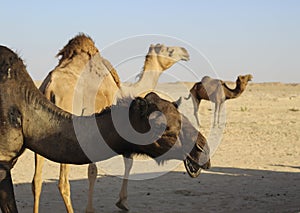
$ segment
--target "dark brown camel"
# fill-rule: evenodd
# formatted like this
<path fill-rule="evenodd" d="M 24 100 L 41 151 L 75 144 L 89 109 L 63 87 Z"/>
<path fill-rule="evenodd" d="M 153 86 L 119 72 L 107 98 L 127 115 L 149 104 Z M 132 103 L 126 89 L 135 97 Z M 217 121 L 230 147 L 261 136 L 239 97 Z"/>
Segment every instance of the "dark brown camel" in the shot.
<path fill-rule="evenodd" d="M 226 83 L 221 80 L 217 79 L 213 79 L 207 76 L 203 77 L 201 81 L 195 84 L 190 90 L 190 94 L 188 98 L 193 97 L 194 109 L 194 114 L 196 118 L 198 124 L 200 127 L 200 123 L 198 115 L 199 106 L 202 99 L 206 100 L 210 100 L 211 102 L 215 103 L 214 120 L 213 126 L 219 125 L 220 116 L 220 112 L 225 101 L 225 100 L 239 97 L 245 90 L 248 82 L 252 80 L 253 76 L 249 74 L 247 75 L 241 75 L 237 77 L 236 83 L 236 87 L 233 89 L 229 88 Z"/>
<path fill-rule="evenodd" d="M 0 45 L 0 206 L 3 213 L 18 212 L 16 205 L 10 171 L 23 151 L 27 148 L 55 162 L 74 164 L 86 164 L 103 160 L 119 154 L 130 156 L 134 154 L 145 154 L 155 159 L 158 163 L 168 159 L 184 159 L 188 174 L 194 177 L 198 175 L 201 169 L 210 167 L 209 150 L 204 137 L 196 131 L 195 141 L 189 133 L 190 129 L 182 131 L 181 125 L 186 125 L 187 119 L 182 119 L 174 104 L 159 98 L 155 93 L 148 94 L 145 98 L 136 98 L 132 102 L 122 101 L 116 105 L 91 116 L 76 116 L 66 112 L 57 107 L 44 97 L 35 86 L 22 61 L 15 53 L 6 47 Z M 122 126 L 124 132 L 118 132 L 115 126 Z M 134 138 L 134 141 L 130 141 L 121 136 L 125 132 L 125 138 Z M 126 118 L 130 121 L 131 125 L 127 125 Z M 147 141 L 142 133 L 146 134 Z"/>

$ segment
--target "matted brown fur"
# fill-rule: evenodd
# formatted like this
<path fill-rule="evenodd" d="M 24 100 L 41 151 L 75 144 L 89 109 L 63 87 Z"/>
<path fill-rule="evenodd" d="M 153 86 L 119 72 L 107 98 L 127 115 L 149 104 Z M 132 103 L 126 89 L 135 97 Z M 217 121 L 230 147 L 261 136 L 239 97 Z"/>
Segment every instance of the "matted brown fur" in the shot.
<path fill-rule="evenodd" d="M 61 57 L 59 60 L 59 66 L 64 60 L 71 59 L 74 57 L 74 56 L 83 52 L 88 54 L 91 58 L 92 57 L 99 52 L 99 51 L 95 45 L 94 41 L 88 36 L 82 33 L 81 33 L 70 40 L 69 40 L 68 44 L 63 47 L 56 56 L 57 57 Z M 120 79 L 116 71 L 113 67 L 109 61 L 103 58 L 103 63 L 107 68 L 110 72 L 112 76 L 118 87 L 120 87 Z"/>

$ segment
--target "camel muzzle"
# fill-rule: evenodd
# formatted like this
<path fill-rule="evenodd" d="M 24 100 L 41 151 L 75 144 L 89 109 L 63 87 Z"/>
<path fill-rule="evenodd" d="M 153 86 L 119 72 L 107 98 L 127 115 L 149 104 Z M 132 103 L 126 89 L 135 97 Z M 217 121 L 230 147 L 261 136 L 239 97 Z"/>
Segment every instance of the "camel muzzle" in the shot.
<path fill-rule="evenodd" d="M 203 147 L 196 143 L 193 149 L 190 154 L 189 153 L 184 161 L 184 163 L 187 173 L 191 176 L 189 177 L 195 178 L 199 176 L 201 172 L 202 169 L 207 169 L 211 168 L 211 165 L 209 155 L 210 151 L 208 146 L 206 145 Z"/>

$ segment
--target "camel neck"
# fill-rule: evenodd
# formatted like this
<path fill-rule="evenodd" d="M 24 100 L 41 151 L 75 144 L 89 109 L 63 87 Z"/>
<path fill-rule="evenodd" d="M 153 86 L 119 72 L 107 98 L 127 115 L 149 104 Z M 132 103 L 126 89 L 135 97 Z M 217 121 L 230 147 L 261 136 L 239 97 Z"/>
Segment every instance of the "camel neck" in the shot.
<path fill-rule="evenodd" d="M 154 89 L 156 86 L 158 82 L 158 80 L 161 74 L 161 72 L 154 70 L 144 70 L 141 77 L 138 82 L 137 81 L 134 85 L 135 90 L 141 91 L 141 92 Z"/>
<path fill-rule="evenodd" d="M 135 90 L 140 91 L 138 92 L 143 92 L 154 89 L 156 86 L 159 78 L 164 69 L 163 68 L 162 64 L 160 64 L 156 57 L 151 55 L 147 55 L 144 64 L 144 66 L 142 74 L 139 80 L 136 84 L 133 85 Z"/>
<path fill-rule="evenodd" d="M 223 87 L 226 99 L 231 99 L 239 97 L 241 94 L 245 89 L 245 87 L 242 87 L 240 83 L 237 83 L 235 88 L 233 89 L 229 88 L 226 84 L 227 83 L 223 83 L 224 87 Z"/>
<path fill-rule="evenodd" d="M 152 55 L 147 55 L 145 59 L 144 65 L 143 72 L 152 71 L 156 71 L 160 73 L 164 70 L 165 70 L 163 66 L 163 64 L 161 64 L 159 60 L 156 59 L 158 58 Z"/>
<path fill-rule="evenodd" d="M 132 97 L 132 98 L 149 91 L 153 90 L 156 86 L 158 82 L 158 80 L 162 72 L 161 73 L 160 69 L 156 70 L 147 69 L 145 66 L 144 69 L 139 80 L 135 83 L 128 86 L 126 86 L 122 85 L 119 93 L 117 96 L 118 98 L 125 97 Z"/>
<path fill-rule="evenodd" d="M 25 103 L 26 109 L 22 109 L 22 122 L 25 147 L 49 159 L 60 163 L 85 164 L 110 158 L 116 154 L 109 149 L 104 140 L 101 140 L 101 136 L 97 127 L 98 122 L 104 121 L 104 117 L 111 113 L 98 114 L 97 118 L 90 116 L 75 116 L 62 110 L 54 105 L 48 102 L 46 98 L 40 93 L 31 89 L 26 88 L 22 90 L 26 95 L 25 99 L 27 103 Z M 98 154 L 89 155 L 90 150 L 99 150 Z"/>

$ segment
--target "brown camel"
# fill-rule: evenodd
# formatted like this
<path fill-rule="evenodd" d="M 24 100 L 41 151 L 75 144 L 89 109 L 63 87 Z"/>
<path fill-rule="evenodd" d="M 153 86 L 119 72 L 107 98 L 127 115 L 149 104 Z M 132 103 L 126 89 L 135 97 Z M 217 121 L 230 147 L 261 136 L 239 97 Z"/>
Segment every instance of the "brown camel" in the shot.
<path fill-rule="evenodd" d="M 127 86 L 120 84 L 119 78 L 116 72 L 108 61 L 102 57 L 91 38 L 83 34 L 79 34 L 69 41 L 68 43 L 57 55 L 61 57 L 58 66 L 46 77 L 39 89 L 46 95 L 46 97 L 62 109 L 77 115 L 89 115 L 95 112 L 100 112 L 103 108 L 111 105 L 116 96 L 121 98 L 129 96 L 133 98 L 142 92 L 155 88 L 159 77 L 163 71 L 167 69 L 180 60 L 188 60 L 189 56 L 186 50 L 180 47 L 169 47 L 162 45 L 151 45 L 145 59 L 144 68 L 141 77 L 137 83 Z M 69 169 L 68 165 L 62 164 L 60 170 L 59 189 L 64 201 L 66 208 L 69 213 L 73 212 L 70 193 L 70 186 L 68 178 Z M 37 213 L 39 208 L 39 201 L 42 185 L 42 170 L 44 159 L 40 156 L 36 155 L 36 168 L 33 182 L 34 204 L 34 212 Z M 89 167 L 88 175 L 90 183 L 87 212 L 93 212 L 92 198 L 94 185 L 97 173 L 97 167 L 92 164 Z M 125 190 L 126 184 L 123 182 L 120 197 L 121 202 Z M 126 208 L 121 205 L 126 201 L 116 204 L 121 208 Z"/>
<path fill-rule="evenodd" d="M 143 98 L 137 98 L 132 101 L 121 101 L 115 106 L 106 109 L 92 116 L 77 116 L 64 111 L 53 104 L 36 88 L 25 67 L 22 60 L 12 51 L 8 47 L 0 46 L 0 140 L 0 207 L 3 213 L 18 213 L 15 200 L 12 180 L 10 171 L 20 155 L 27 148 L 55 162 L 77 164 L 84 164 L 104 160 L 119 154 L 129 156 L 135 154 L 143 154 L 154 158 L 158 163 L 171 158 L 184 160 L 188 172 L 191 176 L 195 176 L 201 168 L 206 168 L 210 166 L 209 151 L 205 138 L 199 133 L 195 141 L 185 140 L 187 134 L 189 140 L 193 137 L 186 131 L 181 131 L 181 125 L 186 125 L 187 120 L 181 121 L 181 116 L 175 105 L 158 97 L 154 92 Z M 134 141 L 126 140 L 115 130 L 115 123 L 123 127 L 124 132 L 128 133 L 127 137 L 138 139 Z M 149 116 L 153 113 L 164 114 L 164 119 L 160 116 Z M 112 119 L 116 112 L 118 120 Z M 129 114 L 130 126 L 126 120 Z M 145 140 L 144 133 L 149 140 Z M 167 151 L 169 155 L 164 155 Z"/>
<path fill-rule="evenodd" d="M 226 83 L 221 80 L 217 79 L 213 79 L 207 76 L 203 77 L 201 81 L 195 84 L 190 90 L 190 94 L 188 98 L 193 97 L 194 109 L 194 114 L 196 118 L 198 124 L 200 127 L 200 123 L 198 115 L 199 106 L 202 99 L 212 101 L 214 104 L 215 102 L 214 120 L 213 126 L 219 125 L 220 114 L 223 104 L 227 99 L 231 99 L 239 97 L 243 93 L 246 88 L 248 81 L 252 81 L 252 75 L 248 74 L 243 76 L 241 75 L 237 77 L 236 83 L 236 87 L 233 89 L 229 88 Z"/>

